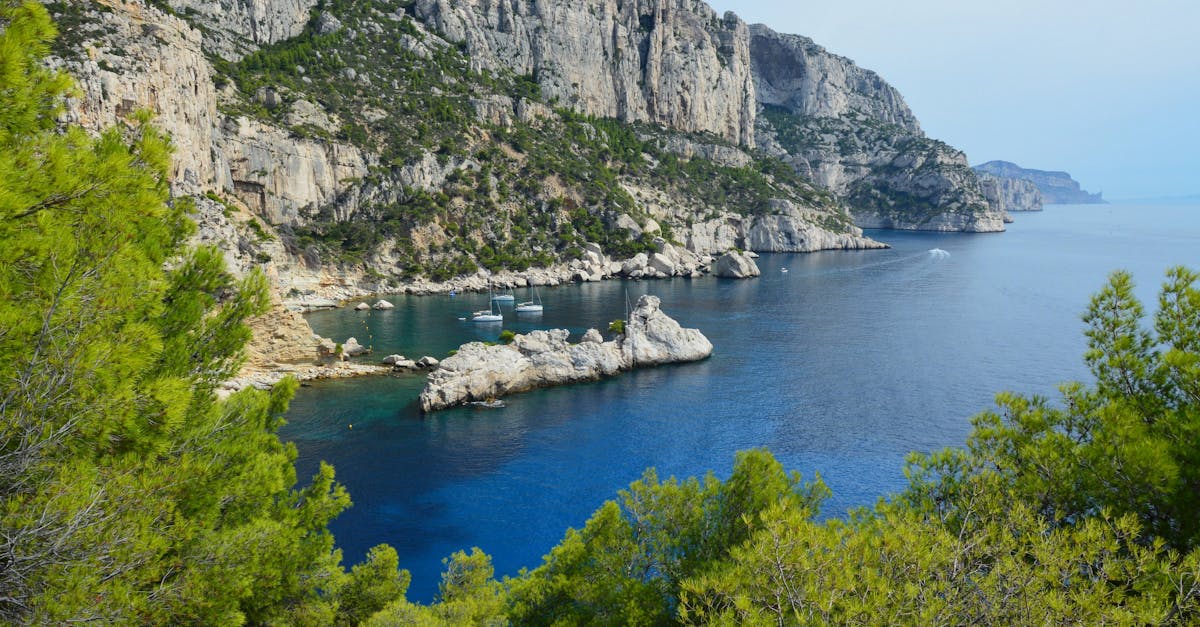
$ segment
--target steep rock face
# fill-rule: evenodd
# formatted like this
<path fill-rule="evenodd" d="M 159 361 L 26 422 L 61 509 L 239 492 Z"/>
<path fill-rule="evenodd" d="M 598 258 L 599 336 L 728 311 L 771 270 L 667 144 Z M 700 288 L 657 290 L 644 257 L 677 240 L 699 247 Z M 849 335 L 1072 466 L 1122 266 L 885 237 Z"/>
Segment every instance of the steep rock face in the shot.
<path fill-rule="evenodd" d="M 874 72 L 861 68 L 848 59 L 830 53 L 807 37 L 778 33 L 761 23 L 749 26 L 751 37 L 751 56 L 757 99 L 761 104 L 779 106 L 801 116 L 840 117 L 856 111 L 884 124 L 894 125 L 915 134 L 922 132 L 917 119 L 905 103 L 900 93 Z"/>
<path fill-rule="evenodd" d="M 1048 171 L 1023 168 L 1013 163 L 1005 161 L 991 161 L 974 167 L 976 170 L 996 176 L 1031 181 L 1041 193 L 1045 202 L 1053 204 L 1105 204 L 1101 193 L 1093 194 L 1082 189 L 1079 183 L 1073 179 L 1069 173 L 1061 171 Z"/>
<path fill-rule="evenodd" d="M 217 115 L 217 100 L 211 77 L 211 67 L 201 49 L 201 35 L 182 20 L 150 7 L 100 0 L 99 4 L 110 9 L 92 12 L 89 25 L 97 37 L 84 42 L 84 54 L 67 62 L 66 68 L 78 81 L 79 97 L 69 102 L 65 120 L 95 130 L 130 121 L 138 110 L 147 109 L 156 114 L 155 123 L 170 132 L 174 151 L 170 177 L 176 189 L 195 191 L 207 185 L 215 176 L 212 129 Z"/>
<path fill-rule="evenodd" d="M 302 210 L 330 206 L 347 187 L 346 181 L 364 177 L 375 159 L 350 144 L 293 137 L 288 131 L 244 117 L 223 120 L 216 132 L 217 175 L 215 181 L 218 187 L 231 192 L 246 205 L 273 224 L 303 222 Z M 350 195 L 337 205 L 346 216 L 356 208 L 355 195 Z"/>
<path fill-rule="evenodd" d="M 873 72 L 860 68 L 848 59 L 830 53 L 805 37 L 779 34 L 762 25 L 752 25 L 751 54 L 757 97 L 765 109 L 759 117 L 758 144 L 767 152 L 784 160 L 804 175 L 847 200 L 859 226 L 877 228 L 985 231 L 1003 230 L 1004 212 L 990 203 L 963 153 L 946 144 L 924 136 L 916 119 L 898 92 Z"/>
<path fill-rule="evenodd" d="M 700 360 L 712 354 L 712 344 L 697 329 L 685 329 L 661 311 L 658 297 L 645 295 L 640 298 L 625 327 L 625 335 L 607 342 L 598 342 L 598 332 L 590 330 L 581 343 L 573 344 L 566 342 L 570 332 L 564 328 L 515 336 L 511 345 L 489 346 L 479 342 L 465 344 L 453 355 L 442 361 L 437 369 L 430 374 L 419 400 L 422 411 L 430 412 L 465 403 L 493 398 L 537 388 L 600 379 L 631 368 Z"/>
<path fill-rule="evenodd" d="M 535 78 L 545 96 L 592 115 L 661 124 L 684 131 L 707 131 L 738 144 L 753 145 L 755 108 L 746 25 L 729 12 L 722 19 L 707 5 L 689 0 L 600 0 L 584 3 L 553 1 L 531 3 L 520 0 L 418 0 L 414 10 L 422 20 L 454 41 L 464 42 L 476 69 L 505 69 Z"/>
<path fill-rule="evenodd" d="M 254 50 L 257 46 L 274 43 L 293 37 L 301 32 L 310 18 L 310 12 L 318 0 L 168 0 L 172 9 L 202 23 L 206 29 L 205 47 L 228 60 L 235 60 Z"/>
<path fill-rule="evenodd" d="M 992 204 L 1006 211 L 1014 212 L 1019 211 L 1041 211 L 1043 207 L 1043 197 L 1038 187 L 1032 181 L 1015 178 L 997 176 L 981 171 L 977 172 L 984 193 Z"/>

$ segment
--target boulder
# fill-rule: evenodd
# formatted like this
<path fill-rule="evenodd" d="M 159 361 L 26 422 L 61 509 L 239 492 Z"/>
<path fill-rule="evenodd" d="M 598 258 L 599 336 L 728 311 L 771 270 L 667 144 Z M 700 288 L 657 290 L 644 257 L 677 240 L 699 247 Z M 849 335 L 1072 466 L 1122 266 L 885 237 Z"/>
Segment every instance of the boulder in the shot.
<path fill-rule="evenodd" d="M 384 365 L 394 366 L 401 362 L 406 361 L 406 359 L 404 356 L 397 354 L 392 354 L 384 358 L 381 363 Z"/>
<path fill-rule="evenodd" d="M 392 310 L 395 306 L 391 302 L 381 299 L 374 304 L 373 307 L 376 310 Z"/>
<path fill-rule="evenodd" d="M 363 311 L 371 309 L 371 305 L 365 302 L 361 302 L 353 308 L 357 311 Z"/>
<path fill-rule="evenodd" d="M 355 337 L 350 337 L 342 345 L 343 348 L 342 353 L 344 357 L 352 357 L 370 353 L 370 349 L 359 344 Z"/>
<path fill-rule="evenodd" d="M 595 344 L 603 343 L 603 338 L 597 329 L 591 328 L 583 336 L 581 340 L 582 343 L 597 343 Z"/>
<path fill-rule="evenodd" d="M 666 255 L 657 251 L 651 255 L 648 262 L 648 267 L 654 270 L 658 273 L 666 277 L 672 276 L 675 272 L 675 263 Z"/>
<path fill-rule="evenodd" d="M 425 368 L 435 368 L 439 365 L 440 361 L 432 356 L 422 356 L 416 363 L 418 367 Z"/>
<path fill-rule="evenodd" d="M 644 253 L 639 253 L 622 264 L 621 273 L 627 276 L 631 276 L 635 271 L 643 274 L 648 262 L 648 256 Z"/>
<path fill-rule="evenodd" d="M 759 276 L 761 272 L 754 260 L 746 254 L 736 251 L 731 251 L 717 259 L 713 268 L 713 274 L 718 277 L 733 278 L 746 278 Z"/>

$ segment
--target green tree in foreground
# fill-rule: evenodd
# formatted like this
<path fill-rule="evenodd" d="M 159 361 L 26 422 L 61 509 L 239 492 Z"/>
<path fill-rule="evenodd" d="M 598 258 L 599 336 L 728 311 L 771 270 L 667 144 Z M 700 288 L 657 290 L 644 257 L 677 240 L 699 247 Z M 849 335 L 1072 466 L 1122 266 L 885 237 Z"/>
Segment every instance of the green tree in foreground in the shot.
<path fill-rule="evenodd" d="M 841 519 L 814 519 L 827 488 L 787 474 L 765 450 L 739 454 L 730 479 L 659 480 L 653 470 L 598 510 L 581 530 L 570 530 L 539 567 L 507 581 L 504 605 L 476 603 L 476 620 L 542 625 L 770 624 L 775 625 L 1044 625 L 1048 624 L 1191 625 L 1200 623 L 1200 549 L 1197 544 L 1200 431 L 1200 301 L 1196 273 L 1178 267 L 1169 272 L 1151 330 L 1141 327 L 1143 312 L 1126 273 L 1116 273 L 1084 314 L 1090 346 L 1085 356 L 1097 383 L 1064 385 L 1062 404 L 1007 393 L 997 396 L 1001 411 L 980 414 L 967 447 L 910 458 L 910 488 L 895 498 Z M 437 623 L 427 617 L 444 615 L 444 601 L 429 607 L 395 603 L 371 619 L 378 625 Z M 472 590 L 492 590 L 501 583 L 481 581 Z"/>
<path fill-rule="evenodd" d="M 186 203 L 167 200 L 168 140 L 145 121 L 92 136 L 79 127 L 58 128 L 56 122 L 70 80 L 41 64 L 54 31 L 44 8 L 33 2 L 0 1 L 0 356 L 0 623 L 331 624 L 339 614 L 367 616 L 403 593 L 406 580 L 387 551 L 375 552 L 362 572 L 344 573 L 325 524 L 350 503 L 326 465 L 306 488 L 295 489 L 294 450 L 274 435 L 296 384 L 285 382 L 269 394 L 248 390 L 218 403 L 213 390 L 237 370 L 249 331 L 243 321 L 266 307 L 266 282 L 259 273 L 235 281 L 214 249 L 183 247 L 191 228 Z"/>

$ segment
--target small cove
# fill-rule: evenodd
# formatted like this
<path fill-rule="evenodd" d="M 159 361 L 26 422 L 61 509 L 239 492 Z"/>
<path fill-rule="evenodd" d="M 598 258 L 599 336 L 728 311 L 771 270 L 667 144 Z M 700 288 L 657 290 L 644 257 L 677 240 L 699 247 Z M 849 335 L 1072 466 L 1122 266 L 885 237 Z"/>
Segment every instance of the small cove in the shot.
<path fill-rule="evenodd" d="M 333 464 L 356 504 L 331 525 L 348 562 L 357 562 L 375 543 L 391 543 L 414 576 L 409 598 L 426 602 L 435 594 L 442 557 L 476 545 L 493 555 L 499 575 L 534 566 L 570 525 L 578 528 L 597 507 L 652 465 L 665 475 L 728 474 L 736 450 L 766 446 L 790 469 L 821 475 L 835 492 L 825 511 L 833 516 L 902 488 L 904 455 L 964 443 L 971 415 L 990 407 L 993 394 L 1006 389 L 1053 396 L 1058 382 L 1085 378 L 1081 313 L 1112 269 L 1131 270 L 1149 309 L 1168 265 L 1200 266 L 1200 212 L 1197 207 L 1049 206 L 1044 213 L 1018 214 L 1008 233 L 976 235 L 875 231 L 868 234 L 894 246 L 891 250 L 762 255 L 760 278 L 742 281 L 709 278 L 582 284 L 538 289 L 547 311 L 540 316 L 517 316 L 505 305 L 505 325 L 475 325 L 457 318 L 487 307 L 487 294 L 389 298 L 397 309 L 385 312 L 328 311 L 308 317 L 317 332 L 340 341 L 354 335 L 380 358 L 390 353 L 442 356 L 465 341 L 495 339 L 501 329 L 569 328 L 576 335 L 624 316 L 626 300 L 649 292 L 661 297 L 665 313 L 704 332 L 714 344 L 714 356 L 705 362 L 636 371 L 610 380 L 512 396 L 504 410 L 461 408 L 421 418 L 414 403 L 424 381 L 421 375 L 319 382 L 299 391 L 281 435 L 298 446 L 300 479 L 310 476 L 321 459 Z M 517 290 L 518 301 L 532 297 L 532 290 Z"/>

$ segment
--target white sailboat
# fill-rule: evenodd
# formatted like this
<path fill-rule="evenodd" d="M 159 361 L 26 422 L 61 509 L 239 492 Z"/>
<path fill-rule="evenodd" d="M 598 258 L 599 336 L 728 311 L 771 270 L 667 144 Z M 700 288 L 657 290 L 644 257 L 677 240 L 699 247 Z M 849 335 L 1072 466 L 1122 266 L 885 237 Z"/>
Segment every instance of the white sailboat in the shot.
<path fill-rule="evenodd" d="M 508 293 L 495 294 L 491 296 L 491 300 L 495 302 L 515 302 L 515 296 L 510 288 Z"/>
<path fill-rule="evenodd" d="M 496 307 L 492 304 L 496 301 L 494 297 L 489 302 L 489 310 L 473 311 L 471 318 L 471 322 L 482 323 L 503 323 L 503 318 L 502 313 L 496 310 Z"/>
<path fill-rule="evenodd" d="M 543 305 L 535 286 L 534 291 L 535 301 L 527 301 L 516 304 L 514 310 L 518 313 L 543 313 Z"/>

